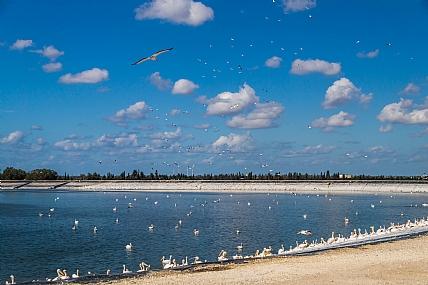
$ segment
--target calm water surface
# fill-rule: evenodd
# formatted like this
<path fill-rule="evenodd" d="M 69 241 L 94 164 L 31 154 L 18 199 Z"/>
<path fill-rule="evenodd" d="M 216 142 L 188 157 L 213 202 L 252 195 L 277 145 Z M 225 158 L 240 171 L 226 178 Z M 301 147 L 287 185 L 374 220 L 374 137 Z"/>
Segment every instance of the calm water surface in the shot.
<path fill-rule="evenodd" d="M 215 261 L 221 249 L 227 250 L 229 259 L 239 251 L 235 248 L 242 242 L 244 246 L 241 255 L 252 255 L 257 249 L 272 246 L 276 252 L 283 243 L 286 248 L 298 241 L 311 240 L 330 237 L 332 232 L 349 236 L 353 229 L 369 230 L 370 226 L 387 225 L 391 222 L 400 223 L 428 216 L 428 207 L 422 207 L 421 203 L 428 203 L 428 196 L 415 194 L 399 195 L 370 194 L 366 195 L 356 194 L 326 195 L 280 193 L 261 194 L 217 193 L 117 192 L 113 191 L 95 192 L 44 190 L 1 190 L 0 198 L 0 283 L 4 284 L 12 273 L 18 283 L 55 277 L 57 268 L 66 269 L 70 276 L 77 268 L 83 276 L 89 271 L 98 274 L 105 274 L 108 268 L 113 273 L 122 273 L 123 263 L 132 271 L 139 270 L 138 264 L 143 261 L 155 269 L 161 268 L 160 257 L 172 255 L 180 264 L 182 259 L 199 256 L 201 260 Z M 309 230 L 313 233 L 312 237 L 296 235 L 298 231 L 303 229 Z M 133 246 L 132 251 L 125 250 L 125 246 L 131 242 Z M 73 231 L 74 220 L 78 220 L 77 230 Z M 195 228 L 201 232 L 196 236 L 192 233 Z M 344 217 L 349 218 L 349 225 L 344 224 Z M 152 223 L 155 227 L 153 231 L 147 229 Z M 180 219 L 183 224 L 176 230 Z M 94 233 L 95 225 L 99 231 Z M 235 234 L 238 228 L 241 234 Z"/>

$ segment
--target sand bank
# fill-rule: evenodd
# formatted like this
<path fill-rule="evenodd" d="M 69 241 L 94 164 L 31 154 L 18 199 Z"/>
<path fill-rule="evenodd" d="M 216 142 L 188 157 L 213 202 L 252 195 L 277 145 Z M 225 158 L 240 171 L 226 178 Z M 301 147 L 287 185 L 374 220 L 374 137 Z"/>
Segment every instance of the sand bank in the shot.
<path fill-rule="evenodd" d="M 195 270 L 179 272 L 163 271 L 150 273 L 146 276 L 105 282 L 101 284 L 133 285 L 138 284 L 286 284 L 387 284 L 428 284 L 428 235 L 409 239 L 364 246 L 355 248 L 348 248 L 325 252 L 316 255 L 287 257 L 252 261 L 244 264 L 230 265 L 216 265 L 202 271 Z"/>

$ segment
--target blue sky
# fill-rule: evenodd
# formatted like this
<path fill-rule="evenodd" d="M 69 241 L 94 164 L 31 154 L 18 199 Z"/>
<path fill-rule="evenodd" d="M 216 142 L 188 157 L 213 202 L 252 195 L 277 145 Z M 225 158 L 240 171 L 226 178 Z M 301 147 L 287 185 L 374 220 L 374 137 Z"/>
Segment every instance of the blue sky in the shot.
<path fill-rule="evenodd" d="M 325 171 L 356 174 L 417 175 L 427 172 L 428 150 L 428 56 L 427 49 L 428 1 L 322 1 L 300 0 L 231 1 L 205 0 L 199 2 L 187 0 L 119 1 L 9 1 L 0 2 L 0 170 L 10 166 L 27 170 L 47 168 L 76 175 L 89 172 L 112 173 L 130 172 L 134 169 L 169 174 L 186 171 L 193 166 L 194 173 L 248 173 L 288 172 L 319 173 Z M 174 48 L 157 56 L 158 61 L 147 60 L 137 65 L 130 64 L 166 48 Z"/>

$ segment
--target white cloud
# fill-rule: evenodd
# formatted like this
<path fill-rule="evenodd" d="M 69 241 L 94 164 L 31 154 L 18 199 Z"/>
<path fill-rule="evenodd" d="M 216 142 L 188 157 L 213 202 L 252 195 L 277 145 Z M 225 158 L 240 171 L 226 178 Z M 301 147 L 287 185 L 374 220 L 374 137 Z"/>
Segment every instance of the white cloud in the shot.
<path fill-rule="evenodd" d="M 192 95 L 194 91 L 194 89 L 199 88 L 199 86 L 191 81 L 186 79 L 178 79 L 180 80 L 176 81 L 172 90 L 172 94 L 179 94 L 188 95 Z"/>
<path fill-rule="evenodd" d="M 334 115 L 329 118 L 326 118 L 322 117 L 313 121 L 311 124 L 312 127 L 317 128 L 324 128 L 323 132 L 333 132 L 334 130 L 335 129 L 331 127 L 345 127 L 352 126 L 354 123 L 356 117 L 357 116 L 343 111 L 338 112 L 340 113 Z"/>
<path fill-rule="evenodd" d="M 172 85 L 172 81 L 168 79 L 169 80 L 166 80 L 162 79 L 159 72 L 154 72 L 154 73 L 150 75 L 150 83 L 154 85 L 160 90 L 165 90 L 170 89 Z"/>
<path fill-rule="evenodd" d="M 343 127 L 352 126 L 356 117 L 356 115 L 353 115 L 343 111 L 340 111 L 339 113 L 330 117 L 327 122 L 328 126 L 335 127 Z"/>
<path fill-rule="evenodd" d="M 280 63 L 282 60 L 283 59 L 276 56 L 274 56 L 271 58 L 266 60 L 265 62 L 265 66 L 273 68 L 278 68 L 280 65 Z"/>
<path fill-rule="evenodd" d="M 42 127 L 41 127 L 37 125 L 32 125 L 30 129 L 33 130 L 42 130 Z"/>
<path fill-rule="evenodd" d="M 180 115 L 181 113 L 181 111 L 177 109 L 173 109 L 168 113 L 172 116 Z"/>
<path fill-rule="evenodd" d="M 338 148 L 337 146 L 330 146 L 324 147 L 321 143 L 320 145 L 314 146 L 308 146 L 301 150 L 297 151 L 289 151 L 282 154 L 282 156 L 289 157 L 303 157 L 315 155 L 320 155 L 330 153 L 334 150 Z"/>
<path fill-rule="evenodd" d="M 364 152 L 369 154 L 372 156 L 376 156 L 389 155 L 395 152 L 394 150 L 388 147 L 378 146 L 373 146 L 375 147 L 368 148 L 364 150 Z"/>
<path fill-rule="evenodd" d="M 252 111 L 247 115 L 239 115 L 234 117 L 226 122 L 227 127 L 242 129 L 256 129 L 277 127 L 277 124 L 273 123 L 273 120 L 279 119 L 279 118 L 285 109 L 280 103 L 270 103 L 266 104 L 257 104 L 256 109 Z"/>
<path fill-rule="evenodd" d="M 197 97 L 197 101 L 203 104 L 207 104 L 206 116 L 211 116 L 232 115 L 240 113 L 245 110 L 251 109 L 254 104 L 258 102 L 258 98 L 255 94 L 255 90 L 245 83 L 244 82 L 244 87 L 239 87 L 239 91 L 237 93 L 225 92 L 219 94 L 215 97 L 211 99 L 206 99 L 204 95 L 198 98 Z"/>
<path fill-rule="evenodd" d="M 379 132 L 380 131 L 381 133 L 392 132 L 393 130 L 393 126 L 389 124 L 388 125 L 384 127 L 385 126 L 380 126 Z"/>
<path fill-rule="evenodd" d="M 214 11 L 200 2 L 196 2 L 192 0 L 153 0 L 153 1 L 145 3 L 134 10 L 136 14 L 135 17 L 136 20 L 149 19 L 162 19 L 173 23 L 194 26 L 202 25 L 205 21 L 214 19 Z"/>
<path fill-rule="evenodd" d="M 102 70 L 98 68 L 92 68 L 94 69 L 84 71 L 80 73 L 73 75 L 70 73 L 64 75 L 59 78 L 59 82 L 68 84 L 83 83 L 97 83 L 109 79 L 108 72 L 107 70 L 103 69 Z"/>
<path fill-rule="evenodd" d="M 54 143 L 54 147 L 61 150 L 68 151 L 87 151 L 93 149 L 99 148 L 114 147 L 122 148 L 130 146 L 134 147 L 138 146 L 137 135 L 135 134 L 130 134 L 122 133 L 124 134 L 114 135 L 107 134 L 100 137 L 92 142 L 84 142 L 80 143 L 74 142 L 69 139 L 64 140 Z"/>
<path fill-rule="evenodd" d="M 10 45 L 10 50 L 22 50 L 27 47 L 35 45 L 34 44 L 32 40 L 24 40 L 18 39 L 11 47 Z"/>
<path fill-rule="evenodd" d="M 92 135 L 87 136 L 83 135 L 72 134 L 68 136 L 67 139 L 85 139 L 92 138 Z"/>
<path fill-rule="evenodd" d="M 396 103 L 392 103 L 385 106 L 380 113 L 376 118 L 382 122 L 387 122 L 399 124 L 418 124 L 423 125 L 428 124 L 428 109 L 425 105 L 424 108 L 415 108 L 419 106 L 417 106 L 412 104 L 413 100 L 405 100 L 401 98 L 400 102 Z"/>
<path fill-rule="evenodd" d="M 358 99 L 360 103 L 368 103 L 372 98 L 372 93 L 368 94 L 362 94 L 359 88 L 355 87 L 353 83 L 349 79 L 345 78 L 341 78 L 341 79 L 334 82 L 333 85 L 328 88 L 325 95 L 325 99 L 322 105 L 325 109 L 329 109 L 346 104 L 354 98 Z"/>
<path fill-rule="evenodd" d="M 414 83 L 410 83 L 405 87 L 406 88 L 398 93 L 401 94 L 405 94 L 409 95 L 416 94 L 420 91 L 420 87 L 413 84 Z"/>
<path fill-rule="evenodd" d="M 198 129 L 207 129 L 211 127 L 212 126 L 208 123 L 204 123 L 202 124 L 194 125 L 193 128 Z"/>
<path fill-rule="evenodd" d="M 138 146 L 137 135 L 135 134 L 123 134 L 114 139 L 114 145 L 117 147 L 135 146 L 134 147 Z"/>
<path fill-rule="evenodd" d="M 63 140 L 54 143 L 54 147 L 61 150 L 68 151 L 82 151 L 89 150 L 91 147 L 91 143 L 87 142 L 77 143 L 70 140 Z"/>
<path fill-rule="evenodd" d="M 282 2 L 284 6 L 284 13 L 288 13 L 289 11 L 293 12 L 302 11 L 308 9 L 310 9 L 316 7 L 316 0 L 282 0 Z"/>
<path fill-rule="evenodd" d="M 425 134 L 428 134 L 428 128 L 425 128 L 427 129 L 421 131 L 418 133 L 410 133 L 409 136 L 412 137 L 420 137 Z"/>
<path fill-rule="evenodd" d="M 159 143 L 165 143 L 167 140 L 170 144 L 171 142 L 172 141 L 176 141 L 192 137 L 192 135 L 188 136 L 184 136 L 180 127 L 178 127 L 175 131 L 171 132 L 166 132 L 154 133 L 145 135 L 145 137 L 147 137 Z"/>
<path fill-rule="evenodd" d="M 49 63 L 42 66 L 43 70 L 48 73 L 56 72 L 62 70 L 62 64 L 60 62 L 56 62 L 54 63 Z"/>
<path fill-rule="evenodd" d="M 0 143 L 3 144 L 15 144 L 20 141 L 23 136 L 23 132 L 17 130 L 11 133 L 7 136 L 0 139 Z"/>
<path fill-rule="evenodd" d="M 117 111 L 116 114 L 110 117 L 104 118 L 107 120 L 112 122 L 118 126 L 126 127 L 127 126 L 129 121 L 128 119 L 136 119 L 138 120 L 146 118 L 146 114 L 143 112 L 150 109 L 148 105 L 143 101 L 139 101 L 141 102 L 137 102 L 134 104 L 129 106 L 128 108 Z"/>
<path fill-rule="evenodd" d="M 254 140 L 248 131 L 247 133 L 242 135 L 231 133 L 227 136 L 220 136 L 212 145 L 216 153 L 220 150 L 228 149 L 232 152 L 236 153 L 237 152 L 247 152 L 254 149 Z"/>
<path fill-rule="evenodd" d="M 378 56 L 379 52 L 379 49 L 374 50 L 376 51 L 366 52 L 368 53 L 361 52 L 357 53 L 357 57 L 362 58 L 370 58 L 370 59 Z"/>
<path fill-rule="evenodd" d="M 314 72 L 318 72 L 327 75 L 334 75 L 338 74 L 341 70 L 341 63 L 332 63 L 322 60 L 317 59 L 315 60 L 310 59 L 306 60 L 297 59 L 293 61 L 290 73 L 295 74 L 302 75 Z"/>
<path fill-rule="evenodd" d="M 55 46 L 51 45 L 47 47 L 45 45 L 43 50 L 30 50 L 30 52 L 34 52 L 39 54 L 50 59 L 50 61 L 55 61 L 59 56 L 64 55 L 64 51 L 61 52 L 55 48 L 53 47 Z"/>

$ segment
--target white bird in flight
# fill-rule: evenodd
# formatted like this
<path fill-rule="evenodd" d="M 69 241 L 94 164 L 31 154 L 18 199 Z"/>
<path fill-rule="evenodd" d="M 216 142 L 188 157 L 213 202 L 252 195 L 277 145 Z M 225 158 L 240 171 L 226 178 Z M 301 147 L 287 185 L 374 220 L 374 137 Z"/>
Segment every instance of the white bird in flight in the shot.
<path fill-rule="evenodd" d="M 174 48 L 170 48 L 162 50 L 161 50 L 148 57 L 143 58 L 132 64 L 132 65 L 136 65 L 147 60 L 153 60 L 158 61 L 157 58 L 157 56 L 165 52 L 167 52 L 173 49 Z"/>

